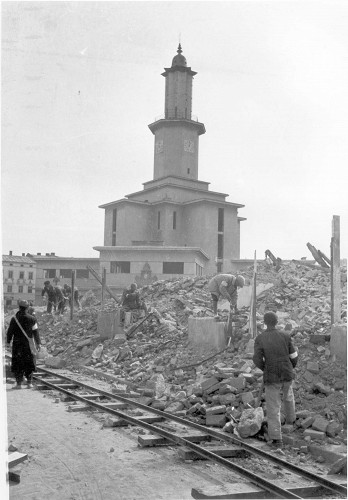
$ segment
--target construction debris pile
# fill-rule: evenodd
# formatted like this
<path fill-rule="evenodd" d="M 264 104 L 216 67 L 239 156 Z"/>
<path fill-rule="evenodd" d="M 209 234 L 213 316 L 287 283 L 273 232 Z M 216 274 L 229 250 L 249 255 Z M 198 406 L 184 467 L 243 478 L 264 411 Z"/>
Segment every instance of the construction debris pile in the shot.
<path fill-rule="evenodd" d="M 220 427 L 228 431 L 240 432 L 242 436 L 258 434 L 261 429 L 260 408 L 257 409 L 262 372 L 255 367 L 252 360 L 253 342 L 249 333 L 248 308 L 242 308 L 234 319 L 234 338 L 232 344 L 222 352 L 191 346 L 188 339 L 188 318 L 213 316 L 207 284 L 209 277 L 187 277 L 168 281 L 158 281 L 141 289 L 141 296 L 154 313 L 132 336 L 101 341 L 97 331 L 97 318 L 102 309 L 100 304 L 91 293 L 85 296 L 84 307 L 71 322 L 68 312 L 63 317 L 53 316 L 37 311 L 41 337 L 50 355 L 45 364 L 56 368 L 67 366 L 77 369 L 87 366 L 114 377 L 114 389 L 119 392 L 138 391 L 149 406 L 186 417 L 204 425 Z M 290 332 L 299 351 L 299 361 L 296 371 L 297 376 L 294 388 L 297 412 L 297 427 L 308 439 L 332 441 L 345 438 L 341 431 L 346 428 L 346 367 L 337 359 L 334 363 L 330 355 L 330 274 L 326 268 L 293 263 L 282 263 L 278 271 L 267 263 L 258 266 L 257 282 L 274 285 L 257 296 L 258 328 L 261 332 L 263 312 L 271 309 L 277 312 L 281 326 Z M 342 322 L 346 322 L 346 272 L 342 272 Z M 111 299 L 104 304 L 103 311 L 112 312 L 117 306 Z M 250 267 L 240 272 L 250 281 L 254 270 Z M 221 320 L 227 320 L 228 308 L 219 312 Z"/>

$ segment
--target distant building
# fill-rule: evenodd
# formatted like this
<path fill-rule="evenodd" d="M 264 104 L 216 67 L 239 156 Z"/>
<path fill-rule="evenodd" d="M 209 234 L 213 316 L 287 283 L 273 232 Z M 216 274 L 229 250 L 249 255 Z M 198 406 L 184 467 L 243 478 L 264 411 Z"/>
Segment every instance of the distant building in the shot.
<path fill-rule="evenodd" d="M 47 253 L 43 255 L 39 253 L 30 256 L 36 266 L 36 284 L 35 303 L 38 307 L 43 304 L 41 294 L 44 285 L 44 281 L 49 280 L 53 286 L 58 282 L 61 287 L 66 283 L 71 284 L 72 269 L 76 271 L 76 275 L 75 284 L 81 293 L 91 290 L 98 291 L 101 287 L 97 280 L 90 273 L 87 268 L 88 265 L 99 273 L 99 258 L 86 258 L 64 257 L 56 256 L 55 253 Z"/>
<path fill-rule="evenodd" d="M 108 286 L 125 286 L 136 280 L 141 286 L 156 279 L 167 279 L 179 275 L 200 275 L 231 270 L 231 260 L 240 259 L 240 222 L 245 219 L 238 216 L 238 209 L 245 205 L 225 201 L 227 194 L 209 191 L 209 183 L 198 180 L 198 160 L 199 136 L 205 133 L 205 125 L 192 115 L 192 82 L 196 73 L 189 68 L 180 46 L 170 68 L 165 68 L 165 99 L 164 114 L 148 126 L 154 136 L 154 171 L 153 180 L 144 183 L 144 190 L 127 195 L 125 198 L 99 206 L 105 210 L 104 245 L 93 247 L 100 252 L 100 266 L 106 269 Z M 212 170 L 219 169 L 219 164 L 212 166 Z"/>
<path fill-rule="evenodd" d="M 36 265 L 34 260 L 24 254 L 20 256 L 13 255 L 10 250 L 9 255 L 2 255 L 3 283 L 4 307 L 8 309 L 16 308 L 18 299 L 23 299 L 34 302 L 35 298 L 36 274 Z"/>

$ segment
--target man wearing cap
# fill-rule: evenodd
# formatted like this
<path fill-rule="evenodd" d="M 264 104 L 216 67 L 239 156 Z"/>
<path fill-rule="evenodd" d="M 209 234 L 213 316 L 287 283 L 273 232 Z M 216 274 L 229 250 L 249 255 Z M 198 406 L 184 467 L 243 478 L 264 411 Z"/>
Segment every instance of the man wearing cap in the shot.
<path fill-rule="evenodd" d="M 210 291 L 213 303 L 213 310 L 216 318 L 218 317 L 217 313 L 217 309 L 218 301 L 221 296 L 229 301 L 235 312 L 237 311 L 237 307 L 238 289 L 243 287 L 245 283 L 244 277 L 240 275 L 236 276 L 229 274 L 218 274 L 210 280 L 208 286 L 208 290 Z"/>
<path fill-rule="evenodd" d="M 17 389 L 21 389 L 24 376 L 26 377 L 28 388 L 32 388 L 32 374 L 35 369 L 35 365 L 34 358 L 31 352 L 28 337 L 35 340 L 34 341 L 39 352 L 41 343 L 36 318 L 28 313 L 29 303 L 25 300 L 21 300 L 18 302 L 19 310 L 14 317 L 12 317 L 7 333 L 7 343 L 10 344 L 13 338 L 12 349 L 12 354 L 11 369 L 16 379 L 16 385 L 12 388 Z"/>
<path fill-rule="evenodd" d="M 47 295 L 47 313 L 51 313 L 52 312 L 52 308 L 53 306 L 55 312 L 56 310 L 56 296 L 55 291 L 53 287 L 50 283 L 48 280 L 44 282 L 44 287 L 42 290 L 41 295 L 43 298 L 46 293 Z"/>
<path fill-rule="evenodd" d="M 295 404 L 292 386 L 292 382 L 295 377 L 294 369 L 298 360 L 298 353 L 292 342 L 290 335 L 286 332 L 276 328 L 278 320 L 277 315 L 273 312 L 266 312 L 264 316 L 264 323 L 268 328 L 256 337 L 254 345 L 254 353 L 253 360 L 256 366 L 263 371 L 263 379 L 265 388 L 266 408 L 266 412 L 270 442 L 267 443 L 273 447 L 282 448 L 281 421 L 281 405 L 283 400 L 286 419 L 286 424 L 293 424 L 295 420 Z"/>

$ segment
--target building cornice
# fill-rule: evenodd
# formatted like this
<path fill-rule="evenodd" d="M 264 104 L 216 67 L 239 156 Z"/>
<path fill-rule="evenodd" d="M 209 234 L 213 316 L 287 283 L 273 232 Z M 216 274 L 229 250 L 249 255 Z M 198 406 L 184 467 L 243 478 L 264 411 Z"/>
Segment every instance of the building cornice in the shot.
<path fill-rule="evenodd" d="M 164 246 L 142 246 L 136 245 L 138 246 L 127 245 L 129 246 L 97 246 L 92 248 L 100 252 L 107 251 L 117 252 L 118 251 L 122 252 L 127 251 L 127 252 L 134 251 L 143 251 L 160 253 L 173 252 L 192 252 L 199 253 L 203 255 L 205 259 L 210 260 L 209 256 L 199 247 L 186 247 Z"/>

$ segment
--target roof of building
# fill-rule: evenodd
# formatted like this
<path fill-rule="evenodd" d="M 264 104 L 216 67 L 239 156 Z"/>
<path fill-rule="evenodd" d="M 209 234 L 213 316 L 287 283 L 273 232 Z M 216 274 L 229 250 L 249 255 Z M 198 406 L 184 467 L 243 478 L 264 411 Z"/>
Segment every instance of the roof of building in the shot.
<path fill-rule="evenodd" d="M 31 259 L 32 258 L 26 256 L 6 255 L 2 255 L 2 262 L 18 263 L 35 264 L 35 261 Z"/>
<path fill-rule="evenodd" d="M 185 57 L 182 54 L 182 50 L 180 42 L 177 51 L 177 55 L 175 56 L 174 57 L 172 61 L 172 67 L 179 66 L 187 66 L 187 62 Z"/>

